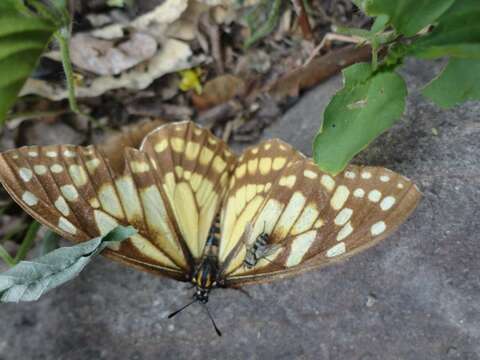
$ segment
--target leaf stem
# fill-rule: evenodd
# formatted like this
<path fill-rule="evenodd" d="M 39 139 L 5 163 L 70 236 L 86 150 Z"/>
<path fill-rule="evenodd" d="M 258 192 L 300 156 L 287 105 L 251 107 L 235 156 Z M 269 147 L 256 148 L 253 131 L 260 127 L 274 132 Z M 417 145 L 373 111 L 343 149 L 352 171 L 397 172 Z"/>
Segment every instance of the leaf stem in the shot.
<path fill-rule="evenodd" d="M 71 111 L 80 116 L 83 116 L 87 118 L 94 124 L 97 126 L 100 126 L 96 119 L 89 115 L 83 112 L 79 107 L 76 98 L 75 89 L 75 85 L 72 65 L 70 59 L 69 42 L 70 36 L 70 32 L 68 26 L 64 26 L 56 31 L 54 35 L 59 44 L 62 62 L 63 67 L 66 79 L 68 95 L 69 104 Z"/>
<path fill-rule="evenodd" d="M 7 265 L 11 267 L 15 265 L 16 264 L 14 259 L 1 244 L 0 247 L 0 257 Z"/>
<path fill-rule="evenodd" d="M 39 229 L 42 225 L 34 220 L 29 226 L 26 234 L 14 259 L 14 263 L 16 264 L 25 258 L 26 255 L 32 246 Z"/>

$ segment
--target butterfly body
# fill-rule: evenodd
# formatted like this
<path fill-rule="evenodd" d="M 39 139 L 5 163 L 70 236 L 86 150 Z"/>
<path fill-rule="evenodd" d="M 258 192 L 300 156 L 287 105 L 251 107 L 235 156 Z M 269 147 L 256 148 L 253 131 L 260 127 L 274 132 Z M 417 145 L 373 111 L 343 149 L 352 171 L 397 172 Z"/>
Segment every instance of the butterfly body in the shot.
<path fill-rule="evenodd" d="M 192 122 L 182 122 L 163 125 L 146 134 L 139 148 L 128 147 L 122 149 L 125 167 L 111 166 L 108 154 L 94 146 L 83 147 L 70 145 L 28 146 L 0 153 L 0 181 L 12 197 L 27 213 L 62 236 L 75 242 L 82 242 L 107 233 L 118 225 L 133 225 L 139 232 L 121 244 L 103 251 L 106 256 L 136 268 L 178 280 L 192 282 L 196 288 L 194 298 L 205 303 L 212 288 L 219 287 L 236 287 L 279 279 L 336 262 L 372 246 L 387 237 L 414 210 L 421 196 L 416 186 L 408 179 L 387 169 L 376 167 L 350 165 L 344 172 L 334 176 L 323 172 L 309 159 L 279 139 L 270 139 L 248 149 L 238 158 L 222 140 Z M 254 231 L 247 236 L 250 227 Z"/>
<path fill-rule="evenodd" d="M 194 294 L 194 298 L 203 303 L 208 302 L 208 297 L 212 288 L 218 286 L 219 267 L 218 260 L 218 249 L 220 238 L 219 219 L 217 215 L 213 224 L 210 229 L 208 237 L 206 242 L 204 254 L 200 263 L 197 267 L 192 277 L 192 282 L 195 286 L 196 290 Z"/>

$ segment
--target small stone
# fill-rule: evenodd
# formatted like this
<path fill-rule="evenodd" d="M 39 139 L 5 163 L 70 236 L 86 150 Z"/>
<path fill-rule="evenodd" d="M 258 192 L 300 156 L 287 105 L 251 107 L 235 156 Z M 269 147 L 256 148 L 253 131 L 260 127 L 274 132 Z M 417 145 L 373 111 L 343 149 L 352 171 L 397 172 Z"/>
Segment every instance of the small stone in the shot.
<path fill-rule="evenodd" d="M 372 294 L 369 294 L 367 298 L 366 305 L 367 307 L 371 307 L 374 306 L 377 301 L 377 299 L 376 295 Z"/>

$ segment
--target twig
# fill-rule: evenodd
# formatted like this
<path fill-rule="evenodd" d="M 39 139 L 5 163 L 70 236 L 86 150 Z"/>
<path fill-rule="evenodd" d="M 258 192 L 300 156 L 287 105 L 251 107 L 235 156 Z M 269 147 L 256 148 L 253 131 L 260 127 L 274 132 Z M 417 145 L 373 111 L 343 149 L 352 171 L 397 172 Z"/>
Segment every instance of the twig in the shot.
<path fill-rule="evenodd" d="M 327 54 L 319 57 L 313 60 L 307 65 L 299 68 L 282 77 L 273 84 L 268 90 L 269 95 L 270 95 L 279 102 L 294 92 L 307 89 L 312 87 L 334 75 L 344 68 L 354 63 L 370 59 L 371 53 L 371 46 L 366 46 L 360 47 L 349 46 L 334 50 Z"/>
<path fill-rule="evenodd" d="M 365 39 L 355 36 L 349 36 L 333 33 L 327 33 L 322 39 L 319 45 L 315 47 L 310 55 L 305 62 L 304 66 L 308 65 L 319 53 L 322 48 L 328 43 L 332 41 L 338 41 L 342 42 L 347 43 L 359 44 L 365 41 Z"/>
<path fill-rule="evenodd" d="M 310 23 L 309 22 L 308 15 L 305 8 L 303 0 L 292 0 L 293 6 L 298 18 L 298 23 L 302 31 L 303 35 L 305 39 L 309 40 L 313 38 L 313 35 Z"/>
<path fill-rule="evenodd" d="M 212 127 L 215 123 L 220 122 L 225 122 L 231 117 L 238 113 L 242 108 L 241 104 L 237 101 L 231 100 L 212 107 L 212 108 L 201 113 L 197 118 L 197 122 L 201 124 L 206 127 Z"/>
<path fill-rule="evenodd" d="M 215 65 L 217 74 L 224 74 L 224 65 L 221 46 L 221 37 L 220 32 L 218 26 L 212 19 L 211 15 L 209 11 L 207 11 L 200 17 L 200 22 L 208 36 L 210 43 L 211 48 L 212 56 L 215 61 Z"/>

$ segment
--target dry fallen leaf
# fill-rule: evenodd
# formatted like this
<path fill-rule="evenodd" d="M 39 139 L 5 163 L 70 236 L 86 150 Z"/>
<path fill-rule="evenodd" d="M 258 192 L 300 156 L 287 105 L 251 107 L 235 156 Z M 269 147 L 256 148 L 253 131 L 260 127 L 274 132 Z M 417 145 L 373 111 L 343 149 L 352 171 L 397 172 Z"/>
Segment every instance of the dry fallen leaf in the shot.
<path fill-rule="evenodd" d="M 190 48 L 186 43 L 172 39 L 168 39 L 162 46 L 153 57 L 146 62 L 145 66 L 139 65 L 122 73 L 118 76 L 100 76 L 90 81 L 89 83 L 81 84 L 75 88 L 77 97 L 95 97 L 100 95 L 109 90 L 120 88 L 126 88 L 134 90 L 140 90 L 146 88 L 156 79 L 166 74 L 191 67 L 194 62 L 191 58 L 192 53 Z M 68 97 L 68 93 L 65 87 L 41 80 L 29 78 L 26 83 L 20 95 L 35 94 L 57 101 Z"/>
<path fill-rule="evenodd" d="M 228 74 L 216 77 L 205 84 L 201 95 L 193 94 L 192 100 L 196 108 L 200 110 L 204 110 L 225 102 L 237 96 L 242 96 L 246 90 L 246 86 L 244 80 L 235 76 Z"/>
<path fill-rule="evenodd" d="M 88 34 L 80 33 L 73 36 L 70 43 L 70 51 L 72 63 L 81 69 L 89 71 L 99 75 L 116 75 L 142 62 L 151 58 L 156 52 L 157 48 L 157 44 L 154 38 L 146 33 L 134 32 L 129 38 L 121 42 L 98 39 Z"/>

